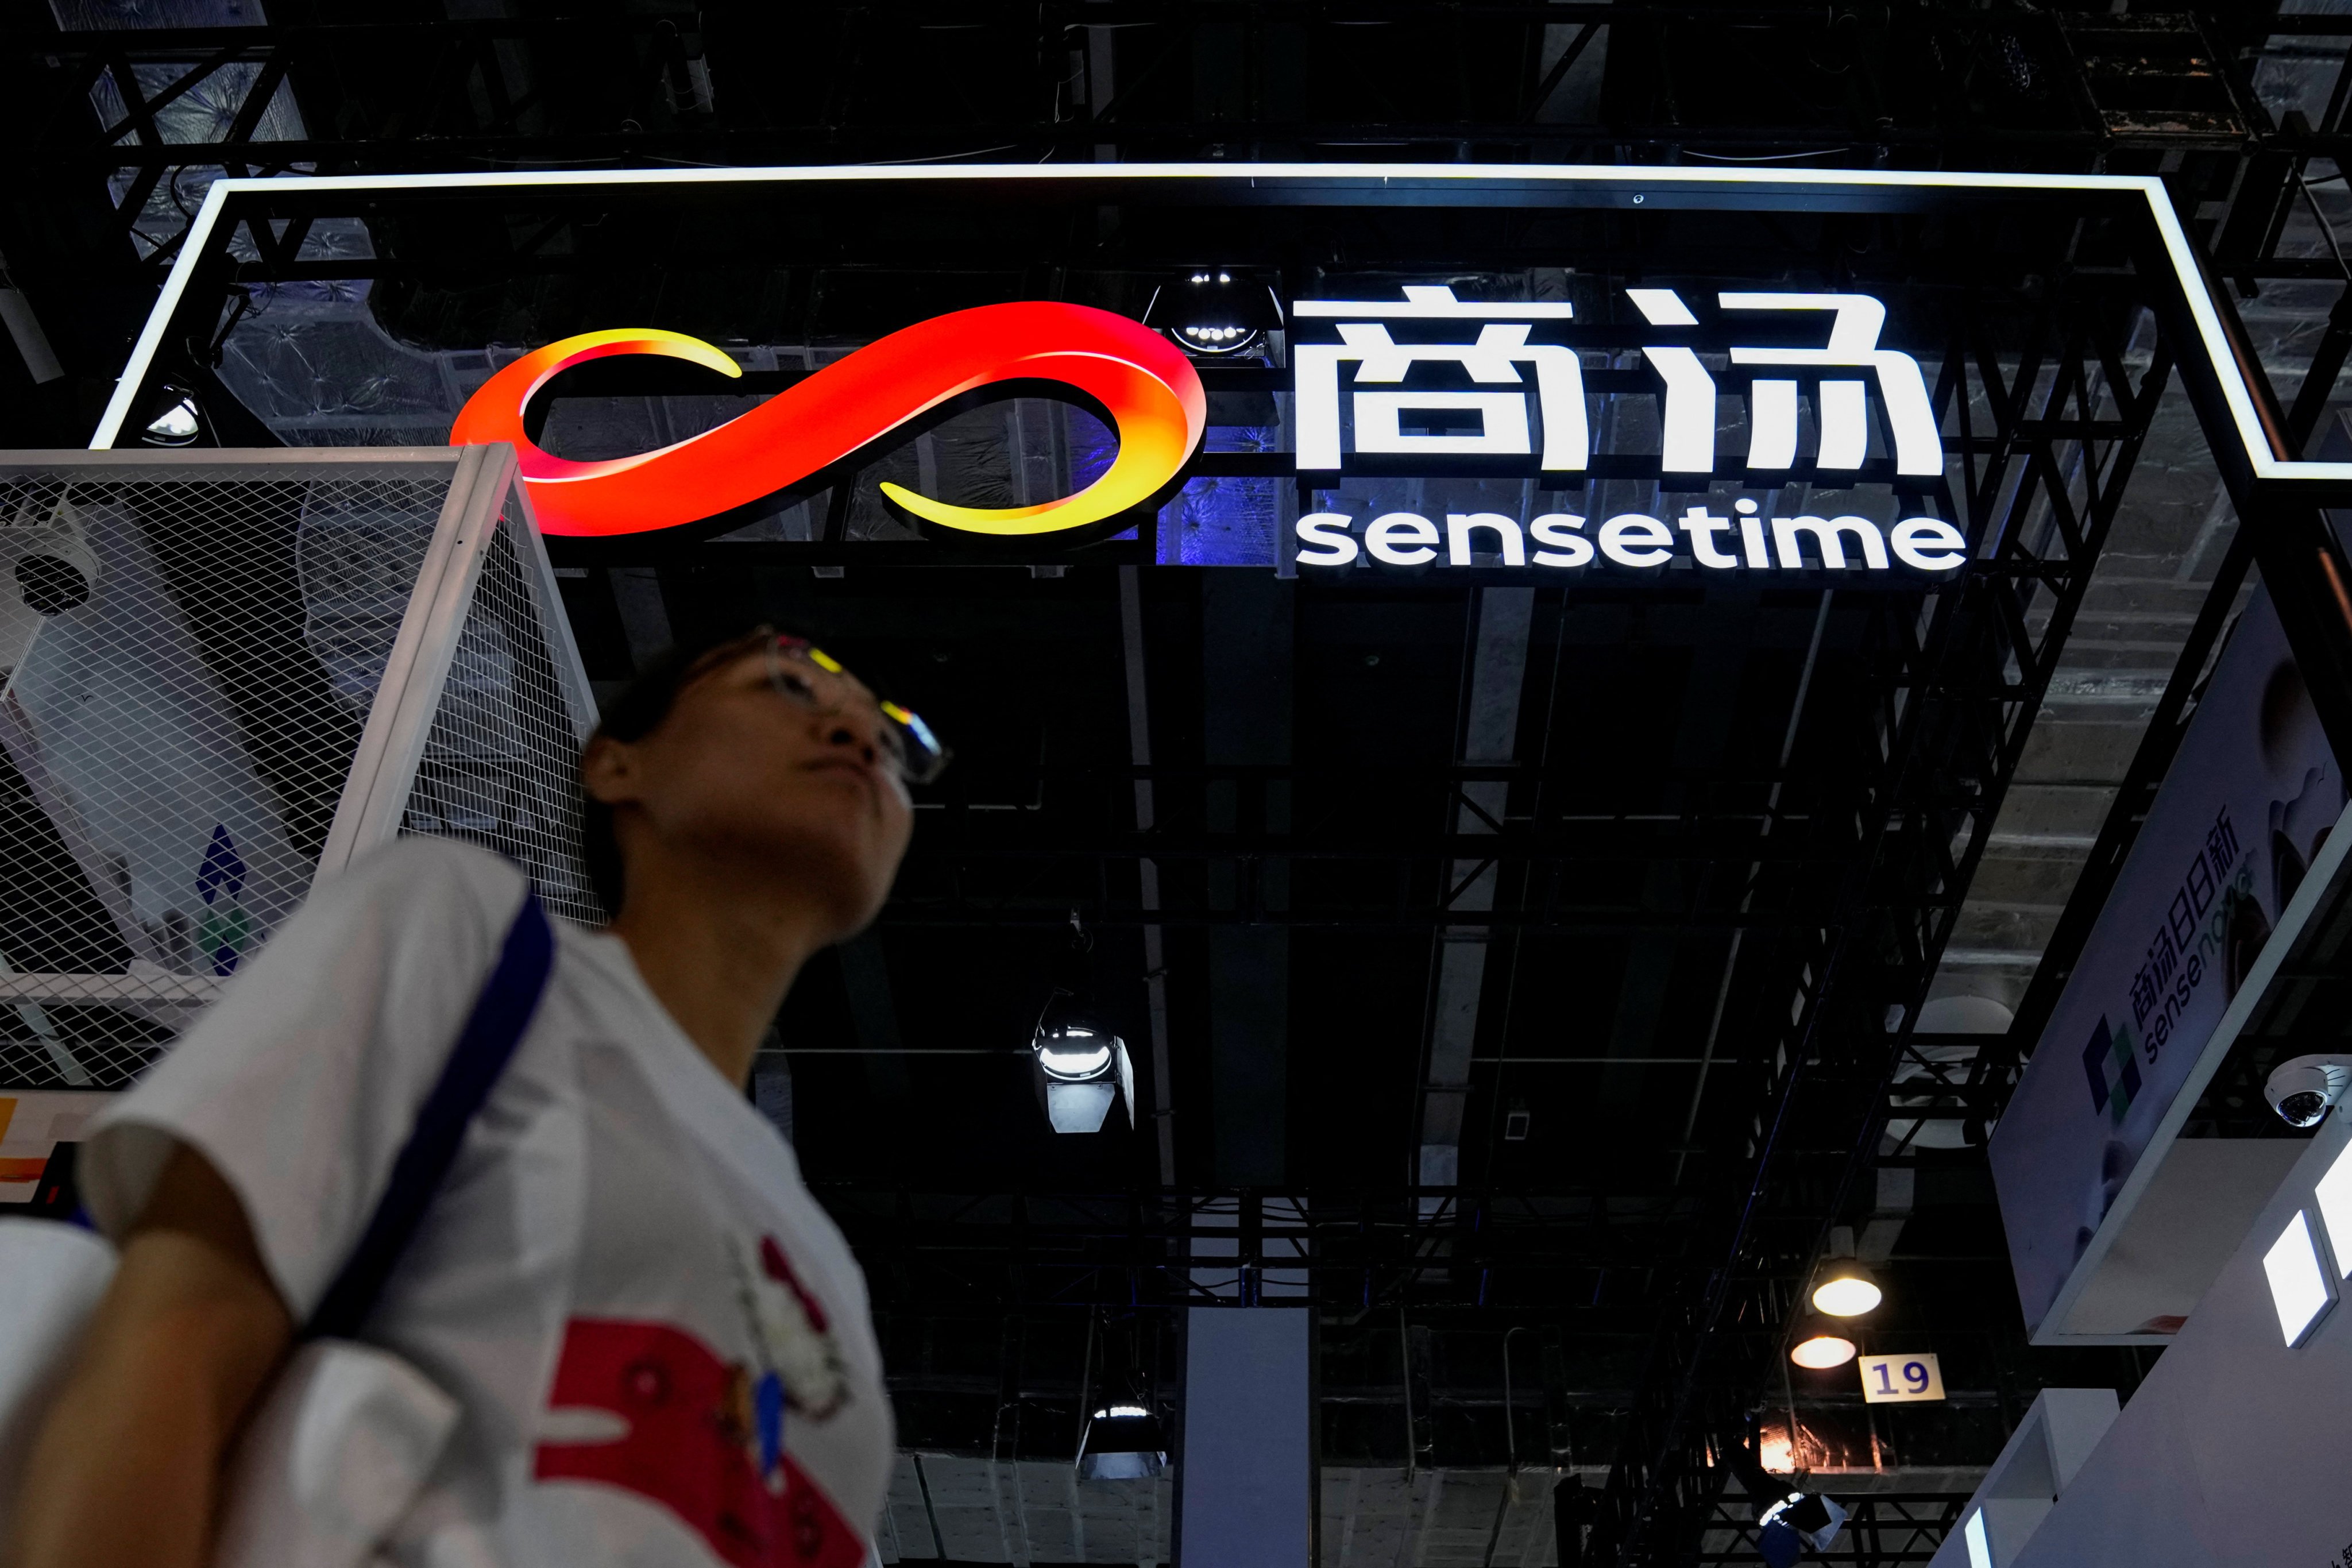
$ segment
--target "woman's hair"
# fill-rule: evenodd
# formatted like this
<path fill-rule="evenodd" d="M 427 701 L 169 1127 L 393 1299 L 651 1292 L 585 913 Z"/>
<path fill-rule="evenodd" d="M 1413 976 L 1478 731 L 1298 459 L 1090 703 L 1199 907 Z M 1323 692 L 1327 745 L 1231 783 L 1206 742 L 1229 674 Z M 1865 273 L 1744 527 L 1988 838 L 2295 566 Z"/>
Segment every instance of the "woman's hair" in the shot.
<path fill-rule="evenodd" d="M 627 743 L 640 740 L 656 731 L 670 713 L 679 694 L 694 679 L 740 653 L 748 653 L 775 633 L 766 625 L 735 625 L 712 635 L 685 639 L 648 659 L 625 688 L 604 705 L 590 742 L 602 736 Z M 583 856 L 593 889 L 610 917 L 618 915 L 625 892 L 625 867 L 614 828 L 614 809 L 583 788 Z"/>

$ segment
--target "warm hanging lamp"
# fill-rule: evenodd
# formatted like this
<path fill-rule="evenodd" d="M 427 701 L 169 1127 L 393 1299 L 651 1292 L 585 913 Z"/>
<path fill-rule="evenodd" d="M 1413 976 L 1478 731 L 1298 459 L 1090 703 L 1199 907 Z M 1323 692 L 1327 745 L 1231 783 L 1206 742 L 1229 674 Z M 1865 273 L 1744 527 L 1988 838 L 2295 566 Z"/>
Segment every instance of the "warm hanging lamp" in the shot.
<path fill-rule="evenodd" d="M 1790 1339 L 1790 1359 L 1795 1365 L 1811 1370 L 1828 1370 L 1843 1365 L 1853 1360 L 1858 1350 L 1845 1324 L 1819 1313 L 1808 1313 L 1798 1322 Z"/>
<path fill-rule="evenodd" d="M 1854 1258 L 1846 1258 L 1831 1260 L 1822 1267 L 1809 1298 L 1815 1310 L 1834 1318 L 1852 1318 L 1864 1314 L 1880 1306 L 1885 1294 L 1873 1271 Z"/>

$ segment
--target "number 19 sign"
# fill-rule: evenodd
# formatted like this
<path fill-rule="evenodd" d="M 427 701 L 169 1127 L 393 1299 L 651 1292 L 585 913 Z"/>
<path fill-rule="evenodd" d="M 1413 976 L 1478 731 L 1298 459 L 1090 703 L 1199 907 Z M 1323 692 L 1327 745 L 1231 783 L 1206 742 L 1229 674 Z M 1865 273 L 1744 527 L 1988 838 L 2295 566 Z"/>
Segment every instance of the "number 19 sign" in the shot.
<path fill-rule="evenodd" d="M 1937 1356 L 1932 1353 L 1916 1354 L 1864 1355 L 1857 1358 L 1866 1404 L 1942 1401 L 1946 1396 Z"/>

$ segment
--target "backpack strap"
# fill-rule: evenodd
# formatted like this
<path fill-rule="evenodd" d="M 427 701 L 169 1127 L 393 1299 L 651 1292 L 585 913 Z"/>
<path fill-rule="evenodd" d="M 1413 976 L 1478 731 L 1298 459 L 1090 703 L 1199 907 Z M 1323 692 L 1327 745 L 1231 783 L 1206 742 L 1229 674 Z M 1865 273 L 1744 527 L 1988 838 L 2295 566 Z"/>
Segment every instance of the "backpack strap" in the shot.
<path fill-rule="evenodd" d="M 354 1249 L 302 1329 L 301 1338 L 353 1337 L 373 1309 L 450 1169 L 469 1124 L 490 1094 L 530 1022 L 551 973 L 555 937 L 537 894 L 528 891 L 487 980 L 441 1073 L 419 1110 L 412 1131 L 394 1162 L 387 1186 Z"/>

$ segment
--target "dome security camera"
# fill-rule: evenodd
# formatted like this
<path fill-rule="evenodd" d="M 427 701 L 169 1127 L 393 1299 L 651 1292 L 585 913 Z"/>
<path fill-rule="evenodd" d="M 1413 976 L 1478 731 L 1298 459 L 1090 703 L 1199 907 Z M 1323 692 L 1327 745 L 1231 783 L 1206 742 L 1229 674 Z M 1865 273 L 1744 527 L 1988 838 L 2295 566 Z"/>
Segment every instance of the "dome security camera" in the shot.
<path fill-rule="evenodd" d="M 2274 1110 L 2288 1125 L 2301 1129 L 2317 1125 L 2352 1086 L 2352 1057 L 2315 1055 L 2295 1058 L 2273 1068 L 2265 1084 L 2265 1097 Z"/>
<path fill-rule="evenodd" d="M 12 670 L 24 656 L 43 622 L 88 603 L 100 575 L 100 564 L 71 503 L 60 503 L 53 510 L 36 502 L 11 517 L 0 517 L 0 674 Z"/>

